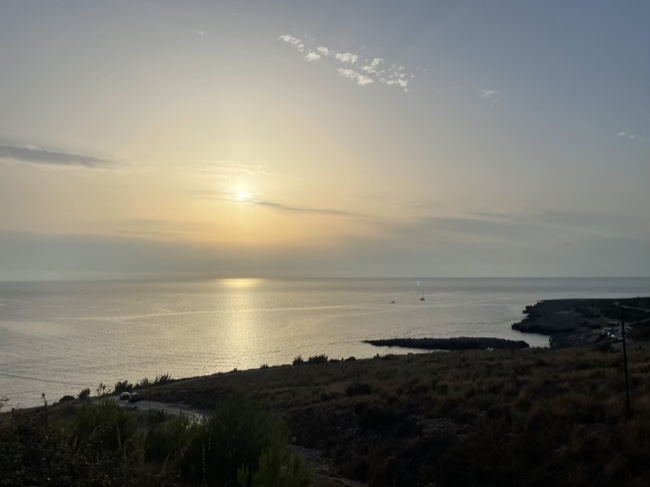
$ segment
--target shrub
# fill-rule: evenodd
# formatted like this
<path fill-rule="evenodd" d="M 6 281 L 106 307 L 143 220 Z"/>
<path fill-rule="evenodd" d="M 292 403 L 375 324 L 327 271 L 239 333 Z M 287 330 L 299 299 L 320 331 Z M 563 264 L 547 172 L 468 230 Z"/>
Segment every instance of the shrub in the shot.
<path fill-rule="evenodd" d="M 146 469 L 132 467 L 124 463 L 124 457 L 111 452 L 98 450 L 94 447 L 94 438 L 84 441 L 69 433 L 62 427 L 65 422 L 56 421 L 56 425 L 43 421 L 39 414 L 18 414 L 10 421 L 0 421 L 0 486 L 15 487 L 26 485 L 124 487 L 151 487 L 163 485 L 169 487 L 176 485 L 174 479 L 158 472 L 154 473 Z M 56 418 L 56 413 L 52 413 L 52 418 Z"/>
<path fill-rule="evenodd" d="M 74 433 L 82 440 L 88 441 L 92 439 L 92 443 L 96 448 L 107 451 L 117 451 L 122 452 L 125 442 L 133 436 L 136 430 L 136 425 L 132 416 L 125 410 L 110 400 L 105 399 L 98 403 L 88 403 L 82 406 L 79 410 L 73 424 Z"/>
<path fill-rule="evenodd" d="M 373 391 L 371 386 L 367 384 L 363 383 L 356 383 L 349 385 L 346 389 L 346 395 L 350 397 L 354 396 L 371 394 Z"/>
<path fill-rule="evenodd" d="M 64 395 L 59 401 L 59 403 L 63 403 L 67 402 L 72 401 L 75 399 L 74 396 L 70 395 Z"/>
<path fill-rule="evenodd" d="M 327 363 L 328 359 L 328 356 L 324 354 L 320 354 L 322 355 L 310 356 L 307 363 L 312 364 Z"/>
<path fill-rule="evenodd" d="M 133 384 L 132 384 L 127 380 L 123 380 L 125 381 L 119 381 L 115 383 L 114 389 L 115 393 L 130 392 L 133 390 Z"/>
<path fill-rule="evenodd" d="M 259 468 L 252 478 L 252 487 L 306 487 L 310 485 L 313 477 L 310 469 L 306 467 L 299 457 L 293 454 L 287 444 L 285 435 L 279 431 L 274 434 L 269 446 L 264 452 L 260 458 L 259 463 Z M 238 479 L 241 485 L 248 485 L 246 481 L 250 476 L 246 469 L 241 469 L 238 473 Z"/>
<path fill-rule="evenodd" d="M 155 425 L 148 431 L 145 440 L 145 461 L 161 464 L 175 465 L 183 456 L 187 448 L 197 435 L 201 434 L 201 426 L 191 422 L 187 417 L 174 417 L 162 425 Z"/>
<path fill-rule="evenodd" d="M 89 388 L 85 388 L 87 389 L 83 389 L 78 395 L 78 398 L 82 400 L 84 400 L 90 397 L 91 392 Z"/>
<path fill-rule="evenodd" d="M 236 394 L 223 404 L 207 422 L 200 427 L 189 443 L 179 465 L 181 476 L 189 482 L 211 485 L 251 485 L 254 475 L 258 468 L 259 459 L 269 446 L 273 431 L 282 426 L 255 403 L 240 394 Z"/>
<path fill-rule="evenodd" d="M 305 362 L 300 354 L 299 356 L 295 357 L 292 363 L 294 366 L 299 365 L 303 365 Z"/>
<path fill-rule="evenodd" d="M 152 384 L 153 385 L 161 385 L 169 383 L 173 381 L 172 377 L 170 373 L 163 373 L 165 374 L 157 375 Z"/>

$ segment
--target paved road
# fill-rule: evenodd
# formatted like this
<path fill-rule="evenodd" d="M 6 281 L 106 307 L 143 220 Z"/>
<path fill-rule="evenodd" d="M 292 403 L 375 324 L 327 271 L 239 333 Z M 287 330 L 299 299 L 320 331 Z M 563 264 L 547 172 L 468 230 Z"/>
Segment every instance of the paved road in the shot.
<path fill-rule="evenodd" d="M 127 401 L 120 401 L 119 396 L 115 395 L 108 398 L 122 407 L 135 411 L 142 412 L 146 412 L 152 410 L 159 410 L 172 415 L 183 415 L 195 421 L 201 421 L 205 419 L 205 415 L 204 414 L 185 405 L 177 403 L 164 403 L 156 401 L 150 401 L 145 398 L 140 400 L 135 403 L 130 403 Z"/>

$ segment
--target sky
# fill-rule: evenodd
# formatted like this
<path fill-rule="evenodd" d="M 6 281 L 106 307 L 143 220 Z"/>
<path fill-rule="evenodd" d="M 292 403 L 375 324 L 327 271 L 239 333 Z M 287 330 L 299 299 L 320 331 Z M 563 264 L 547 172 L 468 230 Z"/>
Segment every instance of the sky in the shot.
<path fill-rule="evenodd" d="M 650 276 L 650 7 L 650 1 L 386 1 L 137 1 L 131 2 L 3 0 L 0 11 L 0 280 L 171 277 L 365 277 Z"/>

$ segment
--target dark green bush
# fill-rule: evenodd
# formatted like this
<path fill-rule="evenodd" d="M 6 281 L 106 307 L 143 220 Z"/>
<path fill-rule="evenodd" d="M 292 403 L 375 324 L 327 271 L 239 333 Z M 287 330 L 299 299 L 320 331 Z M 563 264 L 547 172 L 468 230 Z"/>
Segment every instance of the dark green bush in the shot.
<path fill-rule="evenodd" d="M 107 451 L 122 452 L 126 441 L 132 438 L 136 431 L 136 422 L 131 414 L 111 401 L 105 399 L 98 403 L 87 403 L 80 408 L 74 420 L 73 425 L 74 434 L 80 439 L 90 443 L 97 448 Z"/>
<path fill-rule="evenodd" d="M 281 431 L 277 431 L 273 436 L 269 445 L 260 458 L 258 471 L 253 476 L 252 487 L 306 487 L 311 484 L 313 476 L 311 470 L 305 466 L 299 457 L 293 454 L 287 444 L 286 435 Z M 238 474 L 241 485 L 248 485 L 246 482 L 250 477 L 245 469 L 241 469 Z"/>
<path fill-rule="evenodd" d="M 151 427 L 147 433 L 145 440 L 145 461 L 173 466 L 182 459 L 188 446 L 194 439 L 198 435 L 202 433 L 203 426 L 192 422 L 186 417 L 175 417 L 162 424 L 156 424 Z"/>
<path fill-rule="evenodd" d="M 203 425 L 197 428 L 178 462 L 180 474 L 186 480 L 192 483 L 202 483 L 212 486 L 230 485 L 250 487 L 253 483 L 253 478 L 258 469 L 258 465 L 262 455 L 269 447 L 274 434 L 279 430 L 284 432 L 282 437 L 286 439 L 286 427 L 282 422 L 270 415 L 254 402 L 240 394 L 236 394 L 218 408 L 214 415 Z"/>
<path fill-rule="evenodd" d="M 78 395 L 78 398 L 82 400 L 84 400 L 91 396 L 90 395 L 91 392 L 89 388 L 85 388 L 87 389 L 83 389 Z"/>
<path fill-rule="evenodd" d="M 310 364 L 328 363 L 328 356 L 324 354 L 319 354 L 321 355 L 311 356 L 309 357 L 308 362 Z"/>
<path fill-rule="evenodd" d="M 163 373 L 165 374 L 157 375 L 152 384 L 153 385 L 161 385 L 166 384 L 173 381 L 172 377 L 170 373 Z"/>
<path fill-rule="evenodd" d="M 114 387 L 114 392 L 118 394 L 124 392 L 130 392 L 132 391 L 134 386 L 127 380 L 123 380 L 125 381 L 117 381 Z"/>
<path fill-rule="evenodd" d="M 176 485 L 174 479 L 161 473 L 125 464 L 123 455 L 96 448 L 94 436 L 87 434 L 88 440 L 81 440 L 74 433 L 63 428 L 61 421 L 53 421 L 57 426 L 50 425 L 43 414 L 18 414 L 9 421 L 0 421 L 0 484 L 4 487 L 21 487 L 26 485 L 41 486 L 69 486 L 80 487 L 85 486 L 108 487 L 170 487 Z"/>
<path fill-rule="evenodd" d="M 295 357 L 292 363 L 294 366 L 299 365 L 303 365 L 305 362 L 300 354 L 299 356 Z"/>

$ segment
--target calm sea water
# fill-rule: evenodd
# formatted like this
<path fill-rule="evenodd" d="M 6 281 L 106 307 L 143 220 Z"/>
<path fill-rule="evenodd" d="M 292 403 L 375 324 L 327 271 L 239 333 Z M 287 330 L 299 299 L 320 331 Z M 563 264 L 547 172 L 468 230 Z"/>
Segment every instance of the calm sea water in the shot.
<path fill-rule="evenodd" d="M 533 346 L 547 346 L 548 338 L 511 331 L 510 324 L 521 319 L 523 307 L 543 299 L 577 297 L 624 297 L 650 294 L 650 279 L 446 279 L 280 280 L 224 279 L 207 281 L 148 282 L 0 282 L 0 395 L 11 399 L 7 407 L 40 405 L 43 392 L 51 403 L 66 394 L 76 394 L 84 387 L 95 389 L 101 381 L 112 386 L 118 379 L 134 381 L 168 372 L 177 378 L 291 362 L 300 353 L 303 357 L 324 353 L 332 357 L 368 357 L 388 351 L 360 343 L 364 338 L 486 336 L 525 340 Z M 423 292 L 427 300 L 420 301 Z"/>

